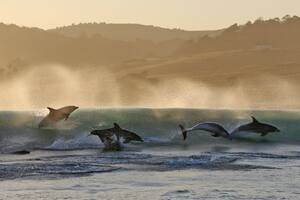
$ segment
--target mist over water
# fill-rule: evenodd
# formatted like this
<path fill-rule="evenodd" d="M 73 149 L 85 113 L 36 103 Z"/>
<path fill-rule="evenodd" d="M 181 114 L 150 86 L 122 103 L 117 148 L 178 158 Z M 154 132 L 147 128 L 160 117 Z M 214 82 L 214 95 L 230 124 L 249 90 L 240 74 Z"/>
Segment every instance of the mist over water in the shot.
<path fill-rule="evenodd" d="M 73 69 L 66 66 L 54 64 L 32 67 L 25 71 L 10 79 L 1 81 L 0 90 L 1 101 L 0 102 L 0 109 L 10 110 L 43 108 L 48 106 L 57 107 L 68 105 L 76 105 L 82 107 L 158 107 L 163 108 L 176 107 L 187 108 L 238 109 L 244 108 L 265 109 L 288 109 L 297 107 L 298 97 L 297 92 L 297 88 L 294 84 L 276 77 L 266 76 L 263 78 L 258 78 L 256 82 L 241 82 L 228 87 L 216 87 L 194 79 L 174 78 L 162 79 L 156 82 L 151 82 L 142 79 L 129 77 L 128 78 L 120 77 L 118 73 L 112 71 L 108 71 L 106 67 L 86 67 Z"/>
<path fill-rule="evenodd" d="M 79 70 L 75 70 L 59 65 L 43 65 L 45 66 L 34 67 L 11 80 L 2 81 L 2 83 L 0 87 L 2 99 L 0 106 L 3 109 L 26 109 L 39 108 L 49 106 L 61 106 L 65 105 L 94 106 L 98 104 L 115 105 L 119 102 L 118 97 L 118 88 L 114 78 L 110 73 L 103 69 L 96 70 L 91 68 Z"/>

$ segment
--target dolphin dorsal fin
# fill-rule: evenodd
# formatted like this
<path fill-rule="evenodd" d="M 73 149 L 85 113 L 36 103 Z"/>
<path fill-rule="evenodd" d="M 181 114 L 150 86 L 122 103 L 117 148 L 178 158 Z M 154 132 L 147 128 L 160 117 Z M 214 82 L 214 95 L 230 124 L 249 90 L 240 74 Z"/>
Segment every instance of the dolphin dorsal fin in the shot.
<path fill-rule="evenodd" d="M 51 114 L 51 112 L 55 111 L 55 109 L 50 107 L 47 107 L 47 108 L 50 112 Z"/>
<path fill-rule="evenodd" d="M 120 126 L 116 123 L 114 123 L 114 128 L 120 128 Z"/>
<path fill-rule="evenodd" d="M 251 116 L 251 117 L 253 121 L 253 123 L 259 123 L 259 122 L 255 117 Z"/>

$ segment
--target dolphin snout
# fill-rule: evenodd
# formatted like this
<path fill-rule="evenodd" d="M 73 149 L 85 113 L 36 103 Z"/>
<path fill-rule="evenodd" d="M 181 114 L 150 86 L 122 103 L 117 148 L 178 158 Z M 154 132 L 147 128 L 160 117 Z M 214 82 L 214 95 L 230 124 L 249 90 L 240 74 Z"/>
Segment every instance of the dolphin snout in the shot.
<path fill-rule="evenodd" d="M 276 128 L 275 132 L 280 132 L 280 129 Z"/>

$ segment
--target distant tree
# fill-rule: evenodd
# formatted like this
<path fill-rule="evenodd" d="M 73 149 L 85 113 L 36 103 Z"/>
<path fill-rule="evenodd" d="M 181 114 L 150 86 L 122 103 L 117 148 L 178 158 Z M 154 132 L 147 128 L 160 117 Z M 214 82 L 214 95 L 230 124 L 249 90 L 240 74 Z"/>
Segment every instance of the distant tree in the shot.
<path fill-rule="evenodd" d="M 253 24 L 251 23 L 253 22 L 249 21 L 245 24 L 245 26 L 249 26 Z"/>
<path fill-rule="evenodd" d="M 297 16 L 295 15 L 289 19 L 289 21 L 296 22 L 300 22 L 300 18 Z"/>
<path fill-rule="evenodd" d="M 237 23 L 236 23 L 232 25 L 223 32 L 226 33 L 230 33 L 235 32 L 239 30 L 239 27 Z"/>
<path fill-rule="evenodd" d="M 287 21 L 292 18 L 291 17 L 290 15 L 285 15 L 282 19 L 282 21 Z"/>
<path fill-rule="evenodd" d="M 254 24 L 262 24 L 264 21 L 263 17 L 261 17 L 257 18 L 254 22 Z"/>
<path fill-rule="evenodd" d="M 280 19 L 278 18 L 273 18 L 275 19 L 270 19 L 266 22 L 269 24 L 279 24 L 280 23 Z"/>
<path fill-rule="evenodd" d="M 277 17 L 273 19 L 276 21 L 280 21 L 280 18 Z"/>

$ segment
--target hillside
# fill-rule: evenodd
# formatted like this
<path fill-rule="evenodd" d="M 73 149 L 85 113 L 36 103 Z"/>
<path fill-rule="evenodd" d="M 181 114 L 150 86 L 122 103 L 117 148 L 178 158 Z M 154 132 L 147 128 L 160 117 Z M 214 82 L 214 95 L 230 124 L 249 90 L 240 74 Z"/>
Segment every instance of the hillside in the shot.
<path fill-rule="evenodd" d="M 126 65 L 124 72 L 138 73 L 138 71 L 146 73 L 151 77 L 176 76 L 188 78 L 197 78 L 209 81 L 217 72 L 224 73 L 237 78 L 242 76 L 246 76 L 253 71 L 258 71 L 265 70 L 265 73 L 280 75 L 282 71 L 277 68 L 285 68 L 289 66 L 300 66 L 300 17 L 286 17 L 282 19 L 258 20 L 253 23 L 249 22 L 247 24 L 238 26 L 236 24 L 224 30 L 221 35 L 214 37 L 204 37 L 197 40 L 189 40 L 179 47 L 174 55 L 169 59 L 164 59 L 153 63 L 147 62 L 142 65 L 139 62 L 138 67 L 134 65 Z M 211 84 L 215 84 L 217 81 L 211 81 Z M 211 75 L 207 75 L 206 72 L 210 72 Z M 289 70 L 287 68 L 286 73 L 288 74 Z M 222 82 L 222 78 L 217 82 Z M 265 75 L 263 72 L 261 75 Z M 240 71 L 241 73 L 237 76 Z"/>
<path fill-rule="evenodd" d="M 259 19 L 254 22 L 249 22 L 244 25 L 239 25 L 235 24 L 230 27 L 226 29 L 219 35 L 213 38 L 211 37 L 204 37 L 197 40 L 187 42 L 178 50 L 178 54 L 183 54 L 187 55 L 195 53 L 205 52 L 212 51 L 217 51 L 249 49 L 263 50 L 274 49 L 281 49 L 300 48 L 300 40 L 299 36 L 300 32 L 300 18 L 296 16 L 291 17 L 286 15 L 284 18 L 280 19 L 278 18 L 266 20 Z"/>
<path fill-rule="evenodd" d="M 155 62 L 149 62 L 134 64 L 127 64 L 125 69 L 120 66 L 119 76 L 123 83 L 128 80 L 128 87 L 133 88 L 137 84 L 133 81 L 142 82 L 146 85 L 159 85 L 164 86 L 166 81 L 172 82 L 176 83 L 177 79 L 183 81 L 178 87 L 178 92 L 186 84 L 192 82 L 201 94 L 210 91 L 209 94 L 221 93 L 232 94 L 229 99 L 247 99 L 245 107 L 268 108 L 300 108 L 300 97 L 297 92 L 300 88 L 300 18 L 296 17 L 285 17 L 284 19 L 258 20 L 253 23 L 248 23 L 244 25 L 234 25 L 225 30 L 221 35 L 213 38 L 207 37 L 194 41 L 188 41 L 178 49 L 171 59 L 166 59 Z M 213 102 L 210 105 L 218 105 L 223 97 L 219 100 L 216 94 L 213 99 L 208 100 L 206 95 L 200 96 L 205 101 Z"/>
<path fill-rule="evenodd" d="M 183 42 L 182 40 L 170 40 L 159 43 L 144 40 L 126 41 L 113 40 L 105 38 L 100 35 L 86 36 L 82 36 L 74 38 L 36 28 L 18 27 L 20 26 L 12 25 L 0 24 L 0 77 L 20 71 L 24 70 L 26 66 L 35 65 L 54 63 L 67 65 L 71 67 L 90 66 L 99 66 L 104 65 L 109 66 L 129 60 L 152 58 L 167 56 L 173 53 Z"/>
<path fill-rule="evenodd" d="M 242 25 L 233 25 L 214 37 L 206 36 L 192 40 L 174 39 L 157 42 L 146 40 L 118 40 L 106 38 L 102 35 L 84 34 L 74 37 L 55 32 L 34 28 L 19 27 L 14 25 L 0 24 L 0 79 L 5 82 L 0 89 L 7 92 L 3 87 L 8 84 L 11 89 L 10 93 L 15 99 L 15 93 L 20 96 L 19 90 L 11 86 L 10 80 L 17 80 L 18 89 L 20 83 L 25 96 L 29 94 L 39 94 L 40 99 L 30 95 L 26 101 L 36 106 L 46 106 L 50 103 L 61 105 L 74 102 L 79 105 L 128 106 L 185 107 L 238 108 L 273 108 L 280 109 L 285 108 L 300 109 L 300 96 L 298 92 L 300 88 L 300 18 L 287 16 L 282 19 L 258 20 Z M 70 95 L 60 99 L 54 94 L 58 92 Z M 2 99 L 9 108 L 10 99 Z"/>
<path fill-rule="evenodd" d="M 176 39 L 181 39 L 186 40 L 193 39 L 197 39 L 206 35 L 208 35 L 212 37 L 220 34 L 222 30 L 212 31 L 189 31 L 178 29 L 170 29 L 147 25 L 131 24 L 118 24 L 96 23 L 82 23 L 84 24 L 71 25 L 49 30 L 50 32 L 54 32 L 59 33 L 66 36 L 74 37 L 78 37 L 82 35 L 92 36 L 98 34 L 106 38 L 116 40 L 127 41 L 144 40 L 148 40 L 158 42 Z"/>

